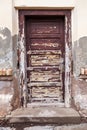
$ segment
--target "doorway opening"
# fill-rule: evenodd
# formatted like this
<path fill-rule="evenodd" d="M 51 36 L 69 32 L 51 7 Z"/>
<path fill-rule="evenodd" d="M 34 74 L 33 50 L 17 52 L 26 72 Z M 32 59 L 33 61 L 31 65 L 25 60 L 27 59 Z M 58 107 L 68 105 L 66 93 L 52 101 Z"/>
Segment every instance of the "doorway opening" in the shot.
<path fill-rule="evenodd" d="M 34 17 L 25 17 L 25 26 L 26 44 L 27 70 L 27 84 L 28 88 L 29 102 L 37 102 L 52 103 L 64 102 L 64 92 L 65 66 L 65 52 L 64 33 L 64 17 L 58 16 L 60 17 L 52 16 L 36 16 L 38 17 L 32 16 Z"/>
<path fill-rule="evenodd" d="M 20 68 L 20 73 L 22 73 L 24 77 L 25 83 L 24 81 L 24 85 L 28 91 L 28 97 L 27 103 L 33 103 L 31 102 L 42 103 L 47 103 L 47 104 L 51 103 L 55 103 L 55 104 L 59 103 L 63 103 L 66 107 L 70 106 L 70 101 L 71 95 L 70 91 L 71 87 L 71 75 L 70 77 L 71 69 L 71 63 L 70 59 L 71 53 L 71 25 L 71 11 L 69 10 L 47 10 L 49 11 L 43 10 L 32 10 L 34 11 L 28 10 L 19 10 L 19 24 L 21 41 L 20 44 L 20 48 L 24 49 L 23 55 L 21 55 L 22 60 L 20 60 L 20 64 L 22 64 L 22 68 Z"/>

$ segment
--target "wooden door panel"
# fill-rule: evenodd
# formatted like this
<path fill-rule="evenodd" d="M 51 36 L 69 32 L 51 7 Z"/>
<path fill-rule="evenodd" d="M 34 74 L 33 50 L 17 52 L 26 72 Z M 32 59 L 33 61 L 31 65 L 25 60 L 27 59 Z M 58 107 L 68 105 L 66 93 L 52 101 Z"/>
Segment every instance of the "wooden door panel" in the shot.
<path fill-rule="evenodd" d="M 26 26 L 27 24 L 26 35 L 27 35 L 26 37 L 27 49 L 26 47 L 27 55 L 27 79 L 28 83 L 27 83 L 29 91 L 30 102 L 39 102 L 37 101 L 45 102 L 43 101 L 50 102 L 54 102 L 52 101 L 59 102 L 63 102 L 63 97 L 64 93 L 63 88 L 64 90 L 64 72 L 65 70 L 64 65 L 65 59 L 64 55 L 65 51 L 64 40 L 64 19 L 62 18 L 53 18 L 53 20 L 50 16 L 50 18 L 42 18 L 38 17 L 40 18 L 33 18 L 27 19 Z"/>
<path fill-rule="evenodd" d="M 48 88 L 44 87 L 33 87 L 32 90 L 32 97 L 34 98 L 38 98 L 36 97 L 41 98 L 52 98 L 52 97 L 61 99 L 62 101 L 62 93 L 63 93 L 61 89 L 62 88 L 56 87 L 46 87 Z"/>
<path fill-rule="evenodd" d="M 31 21 L 30 27 L 31 33 L 32 34 L 53 34 L 60 33 L 60 27 L 58 22 L 51 21 L 53 22 L 41 21 L 41 19 L 38 23 L 37 21 L 35 22 Z M 56 23 L 57 23 L 57 24 L 56 25 Z"/>
<path fill-rule="evenodd" d="M 59 55 L 31 55 L 31 60 L 30 58 L 31 66 L 50 66 L 55 65 L 56 66 L 63 63 L 63 59 L 61 56 L 61 59 Z"/>
<path fill-rule="evenodd" d="M 55 70 L 46 71 L 38 70 L 36 71 L 32 72 L 34 71 L 30 72 L 30 82 L 43 82 L 41 81 L 46 82 L 57 82 L 61 80 L 61 78 L 60 71 L 55 71 L 57 70 L 53 71 Z"/>

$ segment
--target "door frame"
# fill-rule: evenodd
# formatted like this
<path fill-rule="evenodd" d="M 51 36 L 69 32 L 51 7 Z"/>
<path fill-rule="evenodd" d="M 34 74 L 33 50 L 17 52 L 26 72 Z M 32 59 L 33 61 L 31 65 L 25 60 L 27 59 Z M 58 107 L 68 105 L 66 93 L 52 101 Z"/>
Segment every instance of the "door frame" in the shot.
<path fill-rule="evenodd" d="M 71 38 L 71 10 L 69 9 L 65 10 L 19 10 L 19 35 L 18 50 L 20 54 L 20 58 L 17 58 L 21 60 L 19 60 L 20 80 L 20 88 L 22 89 L 24 98 L 24 106 L 28 105 L 27 104 L 27 84 L 26 67 L 27 67 L 26 60 L 26 44 L 25 27 L 25 17 L 28 16 L 46 16 L 44 15 L 52 16 L 50 15 L 55 16 L 64 16 L 65 18 L 65 40 L 64 38 L 65 42 L 65 90 L 64 94 L 65 92 L 64 99 L 65 99 L 64 104 L 65 107 L 70 107 L 71 105 L 71 66 L 72 58 L 71 54 L 72 50 L 71 47 L 72 49 Z"/>

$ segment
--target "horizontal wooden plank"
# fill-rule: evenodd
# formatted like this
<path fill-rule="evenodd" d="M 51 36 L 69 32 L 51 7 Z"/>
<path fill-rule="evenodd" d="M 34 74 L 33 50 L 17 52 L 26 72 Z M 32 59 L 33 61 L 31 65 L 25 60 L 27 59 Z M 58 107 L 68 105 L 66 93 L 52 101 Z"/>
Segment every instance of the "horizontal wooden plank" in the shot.
<path fill-rule="evenodd" d="M 45 86 L 49 86 L 47 87 L 52 86 L 54 86 L 59 87 L 57 86 L 62 86 L 62 82 L 30 82 L 32 83 L 28 83 L 28 87 L 33 87 L 34 86 L 36 87 L 43 86 L 41 87 Z"/>
<path fill-rule="evenodd" d="M 29 38 L 31 39 L 35 39 L 33 38 L 38 39 L 36 38 L 42 39 L 40 38 L 44 39 L 49 38 L 51 39 L 54 38 L 52 39 L 56 38 L 60 40 L 61 36 L 61 35 L 57 33 L 58 34 L 42 34 L 44 35 L 40 34 L 29 34 Z"/>
<path fill-rule="evenodd" d="M 30 72 L 33 71 L 41 71 L 39 70 L 46 71 L 51 70 L 56 71 L 54 70 L 59 71 L 60 71 L 61 74 L 63 66 L 64 65 L 61 65 L 57 66 L 39 66 L 31 67 L 27 67 L 26 70 Z"/>
<path fill-rule="evenodd" d="M 62 55 L 62 54 L 61 50 L 31 50 L 27 51 L 28 56 L 29 55 L 34 55 L 32 54 L 37 55 L 37 54 L 40 55 L 40 54 L 47 55 L 53 55 L 57 54 L 58 55 Z"/>

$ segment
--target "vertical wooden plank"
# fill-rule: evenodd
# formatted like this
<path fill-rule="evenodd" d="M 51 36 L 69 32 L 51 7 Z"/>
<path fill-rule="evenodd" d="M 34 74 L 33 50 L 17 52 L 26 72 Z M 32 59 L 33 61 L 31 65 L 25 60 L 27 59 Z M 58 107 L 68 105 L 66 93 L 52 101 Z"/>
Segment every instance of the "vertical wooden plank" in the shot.
<path fill-rule="evenodd" d="M 70 107 L 71 105 L 71 58 L 72 60 L 71 53 L 71 12 L 69 11 L 67 11 L 65 19 L 65 105 L 66 107 Z"/>
<path fill-rule="evenodd" d="M 20 60 L 20 67 L 19 65 L 20 69 L 19 67 L 20 71 L 20 82 L 21 96 L 21 101 L 23 106 L 26 107 L 27 105 L 27 92 L 26 77 L 25 69 L 26 67 L 26 60 L 25 59 L 26 55 L 24 54 L 26 54 L 25 47 L 25 42 L 24 38 L 25 40 L 24 30 L 25 26 L 24 28 L 24 16 L 21 12 L 20 10 L 19 12 L 19 29 L 20 27 L 19 36 L 19 45 L 17 46 L 19 46 Z"/>

